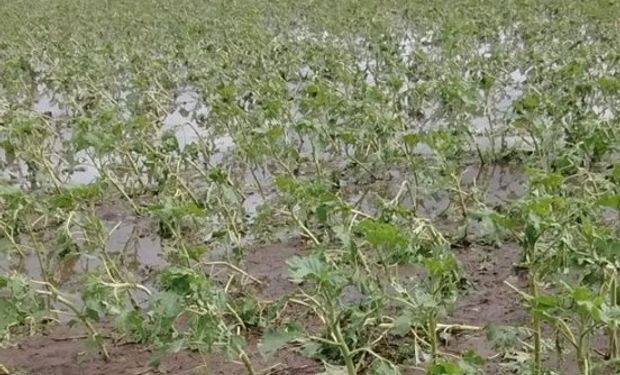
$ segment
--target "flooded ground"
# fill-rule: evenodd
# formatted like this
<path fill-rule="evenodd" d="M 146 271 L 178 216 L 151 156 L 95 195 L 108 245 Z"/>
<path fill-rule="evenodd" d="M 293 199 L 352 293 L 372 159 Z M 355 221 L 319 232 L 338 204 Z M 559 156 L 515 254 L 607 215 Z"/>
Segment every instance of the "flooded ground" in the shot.
<path fill-rule="evenodd" d="M 556 328 L 544 322 L 542 348 L 535 347 L 533 312 L 518 291 L 534 287 L 555 297 L 566 283 L 616 311 L 617 258 L 610 254 L 617 244 L 619 173 L 618 127 L 617 8 L 614 4 L 465 1 L 414 2 L 348 1 L 295 4 L 284 1 L 219 2 L 188 0 L 101 2 L 51 0 L 37 5 L 17 0 L 0 7 L 0 139 L 0 344 L 0 375 L 6 365 L 13 375 L 92 374 L 252 374 L 238 361 L 243 347 L 258 374 L 343 375 L 329 367 L 348 364 L 347 374 L 393 375 L 387 368 L 397 364 L 401 374 L 444 373 L 524 374 L 534 366 L 553 368 L 560 374 L 607 375 L 605 335 L 616 335 L 611 318 L 593 313 L 592 337 L 592 370 L 576 368 L 574 348 L 565 348 L 565 363 L 555 354 L 561 322 L 578 331 L 583 312 L 568 293 L 555 301 Z M 112 358 L 104 360 L 105 349 L 87 340 L 88 329 L 100 331 Z M 284 347 L 270 359 L 260 352 L 272 340 Z M 159 369 L 151 363 L 164 343 L 169 344 Z M 216 344 L 215 353 L 198 353 L 205 344 Z M 539 348 L 544 359 L 534 363 Z"/>
<path fill-rule="evenodd" d="M 150 218 L 136 218 L 128 205 L 119 202 L 100 205 L 97 210 L 99 218 L 107 231 L 106 252 L 120 259 L 121 265 L 148 284 L 151 272 L 163 269 L 168 264 L 164 247 L 173 244 L 159 236 L 156 221 Z M 474 197 L 490 208 L 505 207 L 523 196 L 527 188 L 527 178 L 515 165 L 492 165 L 488 166 L 470 165 L 460 172 L 461 188 L 465 195 Z M 300 245 L 273 245 L 265 254 L 261 254 L 261 241 L 247 237 L 247 245 L 251 250 L 249 257 L 245 261 L 245 266 L 250 274 L 256 273 L 256 277 L 275 277 L 286 281 L 287 273 L 285 261 L 294 255 Z M 448 234 L 459 224 L 458 213 L 459 209 L 454 192 L 440 188 L 428 193 L 422 192 L 416 202 L 418 215 L 431 220 L 436 225 L 445 229 Z M 360 185 L 354 183 L 342 185 L 343 198 L 348 196 L 351 201 L 355 201 L 369 188 L 373 193 L 365 196 L 359 205 L 370 214 L 379 213 L 383 206 L 374 194 L 382 191 L 388 197 L 396 196 L 404 181 L 411 181 L 398 172 L 389 173 L 390 179 L 376 182 L 360 191 Z M 61 285 L 70 290 L 78 286 L 82 275 L 101 266 L 101 260 L 95 255 L 85 255 L 69 260 L 59 269 L 59 280 Z M 250 222 L 266 203 L 260 194 L 254 193 L 246 196 L 242 206 Z M 25 262 L 25 272 L 35 279 L 41 279 L 41 272 L 35 252 L 30 252 Z M 484 238 L 486 229 L 483 222 L 470 222 L 471 231 L 475 241 Z M 212 260 L 226 260 L 231 255 L 213 248 L 207 256 Z M 268 184 L 264 187 L 270 194 L 267 198 L 268 205 L 276 203 L 278 196 L 274 186 Z M 266 298 L 281 297 L 283 293 L 278 293 L 279 286 L 268 286 L 265 292 Z M 17 267 L 17 258 L 8 263 L 8 258 L 5 258 L 0 266 L 6 272 Z M 411 210 L 412 204 L 409 198 L 405 194 L 401 204 Z M 274 263 L 282 264 L 282 269 L 272 268 Z M 81 237 L 80 232 L 76 227 L 74 234 L 77 238 Z"/>

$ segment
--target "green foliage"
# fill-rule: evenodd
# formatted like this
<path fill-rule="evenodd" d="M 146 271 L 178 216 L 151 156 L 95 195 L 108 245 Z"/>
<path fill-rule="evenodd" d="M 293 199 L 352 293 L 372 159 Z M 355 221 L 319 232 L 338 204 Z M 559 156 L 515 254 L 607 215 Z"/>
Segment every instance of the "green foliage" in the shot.
<path fill-rule="evenodd" d="M 21 327 L 38 324 L 45 318 L 46 314 L 45 305 L 43 300 L 30 285 L 28 279 L 18 274 L 13 276 L 0 276 L 0 336 L 4 339 L 8 338 Z"/>
<path fill-rule="evenodd" d="M 465 279 L 478 280 L 471 273 L 505 274 L 488 266 L 518 246 L 524 284 L 505 280 L 529 315 L 528 328 L 487 326 L 488 341 L 523 373 L 541 374 L 554 364 L 544 358 L 552 338 L 560 358 L 566 342 L 581 374 L 590 374 L 602 362 L 590 344 L 599 335 L 606 337 L 609 362 L 617 361 L 620 182 L 620 147 L 618 53 L 620 6 L 615 2 L 449 0 L 431 1 L 247 1 L 151 0 L 94 2 L 86 0 L 12 1 L 0 7 L 0 298 L 0 334 L 5 339 L 66 314 L 83 325 L 104 357 L 108 356 L 98 323 L 114 322 L 121 333 L 152 348 L 154 367 L 170 352 L 197 350 L 204 354 L 219 350 L 242 362 L 248 374 L 256 373 L 244 348 L 258 335 L 266 357 L 300 344 L 303 354 L 325 362 L 326 373 L 397 374 L 407 366 L 392 347 L 415 339 L 412 362 L 432 374 L 475 374 L 485 362 L 473 352 L 444 355 L 441 326 L 470 291 Z M 250 274 L 255 261 L 247 255 L 264 243 L 298 238 L 302 248 L 287 260 L 268 254 L 259 261 L 285 263 L 295 290 L 264 301 L 265 282 Z M 490 251 L 484 265 L 462 268 L 457 260 L 480 247 Z M 284 264 L 273 264 L 275 275 Z"/>
<path fill-rule="evenodd" d="M 296 327 L 286 327 L 286 329 L 275 331 L 269 330 L 264 333 L 260 345 L 260 350 L 265 356 L 270 357 L 290 342 L 298 337 L 299 337 L 300 333 Z"/>

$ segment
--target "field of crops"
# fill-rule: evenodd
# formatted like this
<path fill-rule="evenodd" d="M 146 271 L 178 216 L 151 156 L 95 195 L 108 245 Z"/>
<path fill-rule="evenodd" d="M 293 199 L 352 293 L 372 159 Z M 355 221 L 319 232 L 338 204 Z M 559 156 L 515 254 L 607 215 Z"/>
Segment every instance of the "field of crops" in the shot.
<path fill-rule="evenodd" d="M 0 0 L 0 375 L 86 374 L 415 375 L 533 374 L 584 375 L 620 373 L 620 4 L 609 0 L 572 1 L 560 0 L 337 0 Z"/>

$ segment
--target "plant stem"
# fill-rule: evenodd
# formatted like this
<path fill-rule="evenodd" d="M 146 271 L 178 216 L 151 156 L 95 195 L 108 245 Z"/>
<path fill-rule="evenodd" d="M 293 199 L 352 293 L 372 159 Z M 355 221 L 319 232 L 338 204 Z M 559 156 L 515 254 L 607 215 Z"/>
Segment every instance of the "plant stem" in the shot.
<path fill-rule="evenodd" d="M 542 374 L 542 337 L 541 320 L 539 314 L 533 311 L 532 318 L 532 326 L 534 337 L 534 373 L 537 375 Z M 533 271 L 530 271 L 530 278 L 532 295 L 534 299 L 538 298 L 538 287 L 536 277 L 533 273 Z"/>
<path fill-rule="evenodd" d="M 582 321 L 580 325 L 581 325 L 581 332 L 579 338 L 577 349 L 577 353 L 578 367 L 581 375 L 590 375 L 588 354 L 589 352 L 589 347 L 587 338 L 589 329 L 586 327 L 586 323 Z"/>
<path fill-rule="evenodd" d="M 101 351 L 102 356 L 105 361 L 110 361 L 110 356 L 104 343 L 96 339 L 101 336 L 87 319 L 72 302 L 68 300 L 59 294 L 57 290 L 51 284 L 47 282 L 45 282 L 39 284 L 42 284 L 48 287 L 52 291 L 36 291 L 39 293 L 45 295 L 49 295 L 58 302 L 64 305 L 72 311 L 75 315 L 85 326 L 90 333 L 93 339 Z"/>
<path fill-rule="evenodd" d="M 615 360 L 618 356 L 617 330 L 615 322 L 610 322 L 608 328 L 608 356 L 610 360 Z M 617 304 L 617 285 L 616 274 L 614 270 L 609 277 L 611 277 L 610 284 L 610 305 L 613 309 Z"/>
<path fill-rule="evenodd" d="M 259 180 L 253 167 L 250 166 L 249 171 L 250 169 L 250 173 L 258 189 L 262 199 L 264 200 L 262 201 L 266 200 L 266 196 L 262 186 Z"/>
<path fill-rule="evenodd" d="M 437 357 L 438 348 L 437 345 L 437 324 L 436 320 L 434 316 L 432 316 L 429 321 L 428 324 L 428 332 L 429 342 L 431 346 L 431 354 L 434 361 Z"/>
<path fill-rule="evenodd" d="M 339 322 L 335 322 L 335 328 L 334 332 L 339 343 L 344 359 L 347 370 L 347 375 L 357 375 L 357 371 L 353 362 L 352 355 L 350 350 L 343 336 L 341 330 Z"/>
<path fill-rule="evenodd" d="M 256 375 L 256 371 L 255 371 L 249 358 L 245 352 L 241 348 L 240 351 L 239 357 L 241 360 L 245 368 L 248 375 Z"/>

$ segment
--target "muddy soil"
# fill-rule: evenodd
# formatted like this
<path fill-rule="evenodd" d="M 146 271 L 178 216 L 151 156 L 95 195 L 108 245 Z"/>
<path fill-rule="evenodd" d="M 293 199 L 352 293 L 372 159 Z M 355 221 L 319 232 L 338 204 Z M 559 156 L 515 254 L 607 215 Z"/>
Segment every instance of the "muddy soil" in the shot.
<path fill-rule="evenodd" d="M 163 360 L 160 368 L 156 370 L 149 367 L 149 362 L 153 354 L 149 347 L 140 344 L 119 342 L 112 339 L 113 329 L 106 327 L 99 328 L 101 332 L 110 336 L 105 342 L 112 358 L 109 362 L 104 361 L 79 327 L 58 326 L 48 333 L 25 338 L 12 347 L 0 349 L 0 362 L 10 369 L 14 374 L 25 375 L 101 375 L 116 374 L 139 375 L 170 374 L 206 374 L 213 375 L 246 374 L 242 364 L 221 354 L 214 354 L 202 357 L 199 353 L 187 351 L 168 356 Z M 246 269 L 248 273 L 260 280 L 264 284 L 256 290 L 263 299 L 275 299 L 292 291 L 294 286 L 287 278 L 287 260 L 294 256 L 306 253 L 305 248 L 299 240 L 260 247 L 250 253 L 246 260 Z M 316 374 L 324 371 L 321 364 L 304 357 L 293 349 L 284 349 L 269 360 L 265 359 L 258 350 L 258 338 L 252 336 L 248 338 L 247 352 L 257 371 L 269 369 L 268 374 Z"/>
<path fill-rule="evenodd" d="M 303 243 L 299 241 L 290 241 L 285 243 L 266 246 L 261 247 L 253 251 L 247 256 L 245 264 L 247 272 L 254 277 L 258 278 L 263 284 L 260 288 L 260 296 L 266 299 L 276 299 L 285 295 L 294 290 L 294 284 L 288 280 L 288 266 L 286 262 L 294 256 L 302 256 L 308 252 Z"/>
<path fill-rule="evenodd" d="M 166 357 L 159 370 L 151 369 L 148 364 L 152 354 L 148 347 L 142 345 L 122 342 L 114 343 L 112 339 L 107 339 L 112 361 L 106 362 L 97 355 L 79 330 L 59 327 L 48 334 L 26 338 L 13 347 L 0 350 L 0 361 L 18 374 L 37 375 L 171 374 L 245 374 L 244 368 L 241 364 L 222 355 L 216 354 L 203 357 L 197 353 L 185 351 Z M 483 328 L 489 325 L 520 327 L 528 325 L 528 316 L 517 294 L 506 285 L 505 280 L 519 288 L 527 288 L 527 282 L 514 265 L 520 262 L 521 252 L 516 244 L 506 244 L 500 247 L 476 246 L 454 249 L 460 263 L 468 286 L 462 292 L 454 309 L 449 315 L 447 323 L 461 324 Z M 294 256 L 308 253 L 303 243 L 298 241 L 289 241 L 283 243 L 260 247 L 249 253 L 246 259 L 246 271 L 264 284 L 256 291 L 263 299 L 276 299 L 293 291 L 295 286 L 288 280 L 286 261 Z M 471 350 L 488 359 L 484 369 L 486 374 L 514 374 L 502 364 L 504 358 L 490 345 L 484 329 L 477 331 L 454 332 L 440 337 L 444 340 L 441 350 L 446 353 L 458 355 Z M 258 351 L 258 338 L 248 337 L 248 353 L 257 370 L 272 368 L 270 374 L 316 374 L 324 371 L 320 364 L 303 356 L 291 348 L 283 350 L 270 360 L 265 360 Z M 571 355 L 567 354 L 562 374 L 576 374 L 576 367 L 571 361 Z M 551 367 L 557 367 L 557 359 L 551 356 L 547 359 Z M 603 370 L 596 374 L 611 374 L 614 372 Z M 422 374 L 422 371 L 404 372 L 406 374 Z"/>
<path fill-rule="evenodd" d="M 527 287 L 527 282 L 523 276 L 519 275 L 515 267 L 521 260 L 521 253 L 519 247 L 513 244 L 508 244 L 498 248 L 488 247 L 469 247 L 455 250 L 462 267 L 462 272 L 469 285 L 468 289 L 462 293 L 450 317 L 450 323 L 468 325 L 484 328 L 491 325 L 520 327 L 528 324 L 528 316 L 518 295 L 503 282 L 507 281 L 520 289 Z M 455 355 L 471 350 L 484 358 L 493 358 L 487 361 L 484 369 L 487 374 L 502 374 L 501 356 L 497 357 L 497 353 L 487 339 L 485 330 L 464 332 L 456 335 L 446 337 L 444 350 Z"/>
<path fill-rule="evenodd" d="M 518 294 L 507 285 L 506 281 L 521 290 L 527 290 L 526 271 L 516 267 L 522 260 L 522 252 L 516 244 L 506 244 L 498 248 L 474 246 L 455 250 L 462 267 L 461 271 L 469 284 L 469 288 L 461 294 L 454 310 L 449 317 L 450 323 L 468 325 L 484 328 L 491 325 L 512 327 L 516 328 L 529 326 L 529 316 Z M 498 353 L 488 338 L 486 330 L 464 332 L 453 335 L 445 336 L 443 350 L 459 356 L 468 351 L 473 351 L 487 360 L 484 368 L 486 375 L 502 374 L 515 374 L 514 367 L 506 366 L 509 362 L 513 363 L 520 353 Z M 565 342 L 565 352 L 561 359 L 553 350 L 548 350 L 544 359 L 547 368 L 555 369 L 556 373 L 563 375 L 578 375 L 579 371 L 574 354 Z M 602 352 L 606 346 L 605 332 L 596 332 L 592 338 L 593 357 L 600 361 Z M 618 371 L 608 366 L 591 370 L 591 374 L 602 375 L 618 374 Z M 545 338 L 553 338 L 551 327 L 543 326 Z M 526 342 L 532 342 L 530 337 L 522 335 L 521 338 Z"/>
<path fill-rule="evenodd" d="M 59 327 L 48 334 L 26 338 L 14 347 L 0 350 L 0 361 L 10 368 L 28 375 L 117 374 L 196 374 L 200 373 L 219 374 L 243 374 L 245 369 L 241 365 L 221 355 L 213 355 L 203 358 L 197 353 L 186 351 L 166 357 L 158 371 L 149 368 L 148 364 L 152 354 L 148 348 L 140 344 L 122 343 L 114 344 L 110 338 L 108 344 L 112 360 L 106 363 L 93 351 L 92 347 L 79 330 Z M 514 271 L 513 264 L 518 261 L 519 253 L 515 246 L 507 246 L 499 249 L 481 248 L 456 249 L 464 274 L 471 286 L 460 299 L 450 320 L 455 323 L 483 326 L 491 322 L 499 324 L 520 325 L 526 323 L 526 315 L 514 293 L 502 283 L 509 278 L 522 287 L 522 282 Z M 304 255 L 307 251 L 300 241 L 290 241 L 283 243 L 260 247 L 248 254 L 245 265 L 248 273 L 263 283 L 258 292 L 263 299 L 275 299 L 291 292 L 295 287 L 288 279 L 286 260 L 296 255 Z M 272 361 L 265 361 L 258 351 L 256 338 L 249 338 L 249 354 L 258 369 L 276 365 L 272 373 L 283 374 L 315 374 L 323 371 L 321 365 L 300 355 L 292 349 L 282 351 Z M 483 333 L 468 333 L 451 337 L 445 344 L 444 351 L 457 354 L 470 348 L 484 356 L 493 356 L 493 350 L 489 348 Z M 489 364 L 487 374 L 497 373 L 498 364 Z M 209 372 L 204 371 L 205 362 Z"/>
<path fill-rule="evenodd" d="M 209 355 L 204 357 L 195 352 L 185 351 L 167 356 L 157 370 L 150 367 L 149 362 L 153 354 L 149 348 L 139 344 L 119 342 L 115 344 L 111 338 L 106 340 L 111 359 L 108 363 L 98 355 L 81 330 L 58 327 L 48 335 L 42 335 L 26 338 L 13 347 L 0 350 L 0 361 L 15 374 L 24 375 L 109 375 L 113 374 L 140 375 L 172 374 L 177 375 L 196 375 L 200 374 L 219 375 L 246 374 L 243 365 L 220 354 Z M 322 372 L 321 365 L 304 357 L 292 349 L 282 350 L 270 360 L 263 358 L 257 347 L 258 339 L 250 337 L 248 341 L 247 352 L 257 372 L 268 368 L 268 373 L 282 375 L 291 374 L 310 375 Z"/>

